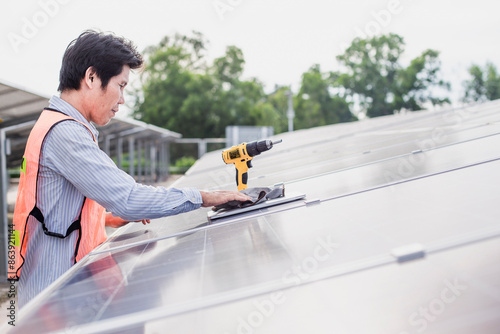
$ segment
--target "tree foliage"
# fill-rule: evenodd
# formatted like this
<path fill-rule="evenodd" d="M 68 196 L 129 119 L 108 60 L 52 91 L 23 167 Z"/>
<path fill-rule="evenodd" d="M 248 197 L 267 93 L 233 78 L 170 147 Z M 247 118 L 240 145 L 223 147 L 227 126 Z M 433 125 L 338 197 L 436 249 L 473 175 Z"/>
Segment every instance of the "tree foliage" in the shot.
<path fill-rule="evenodd" d="M 300 89 L 295 99 L 296 118 L 294 126 L 298 129 L 307 128 L 342 122 L 350 122 L 358 119 L 351 113 L 348 104 L 345 99 L 333 94 L 332 91 L 333 89 L 329 74 L 321 72 L 320 66 L 317 64 L 312 66 L 309 70 L 302 75 L 302 80 Z"/>
<path fill-rule="evenodd" d="M 477 65 L 473 64 L 468 71 L 471 78 L 464 83 L 465 89 L 465 93 L 463 99 L 464 102 L 480 102 L 489 100 L 500 99 L 500 77 L 494 64 L 489 61 L 483 69 Z"/>
<path fill-rule="evenodd" d="M 440 98 L 433 96 L 430 89 L 434 87 L 449 89 L 449 84 L 439 79 L 440 64 L 438 51 L 428 49 L 416 58 L 405 68 L 400 63 L 400 58 L 404 51 L 405 44 L 403 38 L 396 34 L 387 34 L 366 39 L 356 38 L 342 55 L 337 56 L 337 60 L 343 65 L 345 72 L 331 73 L 336 80 L 337 86 L 345 88 L 347 94 L 352 96 L 354 100 L 358 100 L 361 106 L 369 117 L 373 117 L 391 114 L 396 110 L 403 108 L 414 110 L 422 109 L 424 103 L 429 102 L 433 104 L 449 103 L 448 98 Z"/>
<path fill-rule="evenodd" d="M 181 133 L 184 137 L 199 138 L 223 137 L 227 125 L 248 125 L 273 126 L 276 134 L 288 130 L 287 110 L 290 87 L 277 86 L 273 92 L 266 94 L 263 84 L 256 78 L 242 79 L 245 63 L 243 51 L 235 46 L 227 46 L 224 55 L 209 62 L 206 55 L 207 39 L 200 33 L 194 32 L 189 36 L 177 35 L 164 37 L 158 45 L 150 46 L 144 51 L 145 69 L 141 75 L 141 87 L 137 94 L 134 116 L 139 119 Z M 448 99 L 437 98 L 431 92 L 431 88 L 440 87 L 449 88 L 448 84 L 439 79 L 440 64 L 438 51 L 428 49 L 404 67 L 400 63 L 400 58 L 404 51 L 404 41 L 400 35 L 390 34 L 366 39 L 356 38 L 345 53 L 336 57 L 343 67 L 339 72 L 322 72 L 319 65 L 313 65 L 302 75 L 300 87 L 293 97 L 293 107 L 295 111 L 294 130 L 357 120 L 351 111 L 353 105 L 360 105 L 369 117 L 391 114 L 402 107 L 410 110 L 422 109 L 424 103 L 448 103 Z M 494 89 L 487 84 L 489 77 L 498 79 L 495 69 L 488 69 L 486 77 L 479 67 L 471 70 L 471 97 L 475 90 L 486 96 Z"/>
<path fill-rule="evenodd" d="M 212 110 L 212 100 L 209 95 L 213 85 L 213 78 L 205 73 L 206 67 L 204 51 L 207 42 L 201 34 L 195 32 L 192 37 L 176 35 L 172 38 L 166 37 L 156 46 L 151 46 L 144 51 L 145 61 L 145 69 L 141 76 L 142 86 L 142 100 L 137 101 L 134 115 L 143 121 L 176 131 L 188 136 L 203 137 L 217 126 Z"/>
<path fill-rule="evenodd" d="M 149 47 L 145 51 L 145 69 L 141 76 L 142 86 L 135 105 L 134 116 L 139 119 L 180 133 L 185 137 L 200 138 L 221 137 L 225 136 L 225 127 L 229 125 L 276 125 L 280 128 L 279 124 L 268 124 L 279 122 L 278 112 L 271 103 L 267 102 L 262 83 L 255 79 L 241 80 L 245 62 L 242 51 L 234 46 L 227 47 L 225 55 L 214 60 L 212 64 L 207 64 L 205 52 L 208 41 L 199 33 L 194 32 L 192 36 L 175 35 L 174 37 L 165 37 L 158 45 Z"/>
<path fill-rule="evenodd" d="M 245 125 L 272 126 L 277 134 L 286 130 L 288 126 L 286 112 L 288 108 L 287 87 L 276 87 L 275 91 L 269 94 L 265 94 L 263 84 L 256 78 L 242 80 L 245 62 L 243 51 L 235 46 L 228 46 L 224 55 L 208 64 L 205 53 L 208 42 L 201 33 L 194 32 L 191 36 L 177 35 L 164 37 L 158 45 L 148 47 L 144 52 L 145 62 L 145 69 L 141 76 L 142 86 L 135 105 L 134 116 L 139 119 L 180 133 L 185 137 L 204 138 L 225 136 L 225 126 L 232 125 Z M 304 74 L 300 90 L 294 98 L 294 106 L 297 110 L 295 129 L 303 128 L 354 120 L 344 99 L 331 94 L 331 81 L 328 75 L 321 73 L 317 64 Z"/>

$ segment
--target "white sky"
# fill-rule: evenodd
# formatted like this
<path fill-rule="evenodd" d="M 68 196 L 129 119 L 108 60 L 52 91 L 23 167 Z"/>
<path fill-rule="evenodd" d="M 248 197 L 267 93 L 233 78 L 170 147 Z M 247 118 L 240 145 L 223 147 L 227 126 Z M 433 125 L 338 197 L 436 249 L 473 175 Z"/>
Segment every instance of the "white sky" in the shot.
<path fill-rule="evenodd" d="M 500 24 L 498 18 L 500 3 L 492 0 L 465 1 L 461 0 L 338 0 L 334 1 L 318 0 L 267 0 L 148 0 L 144 1 L 116 0 L 25 0 L 20 1 L 2 1 L 0 8 L 0 80 L 48 96 L 56 93 L 60 63 L 67 44 L 87 28 L 111 31 L 134 41 L 141 51 L 147 46 L 158 43 L 163 36 L 178 32 L 187 34 L 194 30 L 201 31 L 210 42 L 208 53 L 209 59 L 223 56 L 226 46 L 235 45 L 242 49 L 246 61 L 244 78 L 256 77 L 265 84 L 266 91 L 271 91 L 275 84 L 291 85 L 296 92 L 299 86 L 302 73 L 315 63 L 320 64 L 323 71 L 339 69 L 336 58 L 355 36 L 394 32 L 404 37 L 406 44 L 406 51 L 402 60 L 405 65 L 427 48 L 439 49 L 444 79 L 452 83 L 451 98 L 456 99 L 463 94 L 462 81 L 468 78 L 467 69 L 473 62 L 482 66 L 490 60 L 500 67 Z"/>

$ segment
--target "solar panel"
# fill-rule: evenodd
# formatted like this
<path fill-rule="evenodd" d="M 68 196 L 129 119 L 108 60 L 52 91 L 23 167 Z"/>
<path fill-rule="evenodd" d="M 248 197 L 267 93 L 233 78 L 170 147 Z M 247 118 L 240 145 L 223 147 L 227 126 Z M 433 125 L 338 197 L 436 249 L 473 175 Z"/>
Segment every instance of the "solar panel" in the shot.
<path fill-rule="evenodd" d="M 163 333 L 166 329 L 183 333 L 421 333 L 496 333 L 500 327 L 500 227 L 498 223 L 500 190 L 500 156 L 496 148 L 500 145 L 499 101 L 456 110 L 411 113 L 282 134 L 283 143 L 254 159 L 254 168 L 249 170 L 249 186 L 266 186 L 283 181 L 287 191 L 307 194 L 305 199 L 243 213 L 208 222 L 206 209 L 156 220 L 148 226 L 129 224 L 117 232 L 29 305 L 14 333 L 71 331 L 89 333 Z M 207 189 L 235 189 L 234 169 L 224 165 L 218 151 L 204 156 L 175 186 L 181 187 L 194 185 Z"/>

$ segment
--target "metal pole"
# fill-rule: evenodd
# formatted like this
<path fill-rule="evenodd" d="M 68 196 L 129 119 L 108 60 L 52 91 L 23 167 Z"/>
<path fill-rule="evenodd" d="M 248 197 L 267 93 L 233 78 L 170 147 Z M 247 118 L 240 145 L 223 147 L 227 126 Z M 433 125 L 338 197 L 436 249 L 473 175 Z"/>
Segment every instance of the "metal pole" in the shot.
<path fill-rule="evenodd" d="M 149 172 L 150 174 L 150 165 L 151 167 L 150 160 L 150 153 L 148 155 L 148 151 L 150 152 L 150 141 L 144 141 L 144 183 L 147 184 L 149 183 L 150 177 Z"/>
<path fill-rule="evenodd" d="M 170 173 L 169 171 L 170 165 L 170 141 L 166 141 L 164 145 L 165 153 L 165 164 L 166 172 L 165 179 L 167 179 Z"/>
<path fill-rule="evenodd" d="M 141 178 L 142 176 L 142 161 L 141 144 L 141 140 L 139 139 L 138 138 L 136 147 L 137 151 L 136 153 L 137 161 L 137 171 L 136 178 L 135 178 L 138 183 L 142 182 Z"/>
<path fill-rule="evenodd" d="M 117 140 L 117 166 L 121 169 L 123 170 L 122 165 L 122 154 L 123 138 L 121 137 L 120 136 Z"/>
<path fill-rule="evenodd" d="M 129 163 L 129 175 L 133 177 L 134 178 L 135 177 L 134 155 L 134 146 L 135 138 L 133 137 L 129 137 L 128 139 L 128 143 Z"/>
<path fill-rule="evenodd" d="M 149 184 L 154 184 L 156 181 L 155 173 L 156 171 L 156 143 L 153 141 L 151 141 L 150 150 L 150 175 Z"/>
<path fill-rule="evenodd" d="M 207 141 L 204 139 L 200 139 L 200 141 L 198 143 L 198 159 L 202 157 L 207 151 Z"/>
<path fill-rule="evenodd" d="M 288 132 L 294 131 L 293 130 L 293 122 L 295 115 L 293 108 L 292 93 L 291 88 L 286 93 L 288 96 L 288 108 L 287 112 L 288 124 Z"/>

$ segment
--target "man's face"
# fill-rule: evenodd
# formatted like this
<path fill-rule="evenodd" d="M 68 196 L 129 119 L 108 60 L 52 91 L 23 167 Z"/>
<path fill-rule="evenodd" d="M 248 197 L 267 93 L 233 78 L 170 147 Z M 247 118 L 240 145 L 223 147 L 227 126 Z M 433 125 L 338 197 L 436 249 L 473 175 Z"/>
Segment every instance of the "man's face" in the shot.
<path fill-rule="evenodd" d="M 100 89 L 93 90 L 89 103 L 91 107 L 88 120 L 100 126 L 106 125 L 115 115 L 119 109 L 119 105 L 124 103 L 124 89 L 128 82 L 129 78 L 130 67 L 128 65 L 124 65 L 121 73 L 115 76 L 110 79 L 107 86 L 103 89 L 100 80 L 96 75 L 93 79 Z"/>

